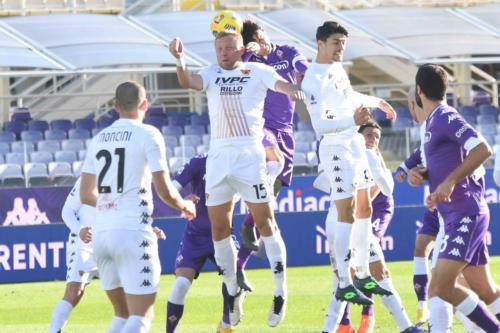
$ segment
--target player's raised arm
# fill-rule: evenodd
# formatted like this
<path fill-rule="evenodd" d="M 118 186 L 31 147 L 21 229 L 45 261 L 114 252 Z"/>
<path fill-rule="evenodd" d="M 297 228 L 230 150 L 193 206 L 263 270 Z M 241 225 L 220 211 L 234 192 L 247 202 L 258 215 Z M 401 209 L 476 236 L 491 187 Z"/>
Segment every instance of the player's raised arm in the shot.
<path fill-rule="evenodd" d="M 288 82 L 283 79 L 280 79 L 276 81 L 275 86 L 275 91 L 277 91 L 285 94 L 289 96 L 294 100 L 304 100 L 305 96 L 303 92 L 301 91 L 297 85 L 292 84 Z"/>
<path fill-rule="evenodd" d="M 171 53 L 177 60 L 177 75 L 179 83 L 182 88 L 189 88 L 197 90 L 203 90 L 203 80 L 201 76 L 197 74 L 190 74 L 186 69 L 184 54 L 184 47 L 182 41 L 178 38 L 174 38 L 169 45 L 169 49 Z"/>

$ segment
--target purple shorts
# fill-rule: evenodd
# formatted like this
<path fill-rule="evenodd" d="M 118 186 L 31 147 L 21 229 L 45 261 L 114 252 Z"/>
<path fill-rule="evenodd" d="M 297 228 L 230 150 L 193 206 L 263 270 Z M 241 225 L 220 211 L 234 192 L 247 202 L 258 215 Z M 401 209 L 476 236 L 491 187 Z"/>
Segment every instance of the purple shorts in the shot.
<path fill-rule="evenodd" d="M 180 268 L 193 268 L 196 272 L 196 278 L 197 278 L 207 259 L 215 263 L 213 242 L 211 236 L 202 236 L 189 233 L 185 231 L 181 242 L 178 251 L 175 262 L 175 269 Z"/>
<path fill-rule="evenodd" d="M 444 218 L 445 230 L 445 237 L 439 254 L 439 258 L 460 261 L 464 261 L 473 266 L 488 264 L 489 258 L 486 242 L 486 234 L 488 229 L 490 216 L 489 211 L 478 215 L 468 216 L 456 216 L 452 218 Z"/>
<path fill-rule="evenodd" d="M 295 148 L 295 141 L 292 133 L 287 132 L 265 127 L 264 132 L 263 147 L 277 146 L 282 153 L 284 157 L 285 164 L 282 171 L 278 177 L 282 182 L 284 186 L 290 186 L 293 170 L 293 159 Z"/>
<path fill-rule="evenodd" d="M 439 230 L 439 222 L 437 210 L 432 211 L 426 210 L 423 216 L 422 223 L 422 225 L 417 232 L 417 234 L 423 234 L 433 236 L 435 237 L 438 234 Z"/>
<path fill-rule="evenodd" d="M 384 211 L 380 212 L 377 212 L 372 215 L 372 231 L 374 235 L 375 236 L 380 239 L 382 239 L 385 234 L 394 214 L 394 212 L 392 211 Z"/>

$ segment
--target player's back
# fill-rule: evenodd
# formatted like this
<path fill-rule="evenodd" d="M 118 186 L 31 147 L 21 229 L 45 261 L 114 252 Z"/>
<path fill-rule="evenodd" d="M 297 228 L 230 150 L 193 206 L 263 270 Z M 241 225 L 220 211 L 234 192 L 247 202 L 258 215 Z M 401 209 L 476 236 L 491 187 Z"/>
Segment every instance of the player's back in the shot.
<path fill-rule="evenodd" d="M 152 220 L 151 215 L 153 208 L 151 185 L 152 175 L 147 163 L 154 159 L 159 159 L 165 156 L 156 153 L 165 149 L 158 146 L 163 143 L 160 132 L 154 127 L 140 123 L 136 120 L 124 119 L 119 119 L 103 130 L 92 140 L 87 159 L 91 159 L 90 163 L 93 164 L 97 183 L 98 196 L 97 205 L 97 218 L 94 227 L 94 232 L 102 230 L 117 229 L 140 230 L 150 227 Z M 160 165 L 163 161 L 157 161 Z"/>

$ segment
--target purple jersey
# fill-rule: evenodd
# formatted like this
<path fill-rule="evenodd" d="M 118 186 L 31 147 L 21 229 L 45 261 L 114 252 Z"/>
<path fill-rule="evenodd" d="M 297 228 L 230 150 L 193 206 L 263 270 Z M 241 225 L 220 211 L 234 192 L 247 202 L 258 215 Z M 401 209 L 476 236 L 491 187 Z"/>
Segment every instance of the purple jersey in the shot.
<path fill-rule="evenodd" d="M 297 73 L 304 73 L 307 68 L 306 58 L 300 54 L 296 48 L 286 45 L 273 45 L 271 53 L 266 57 L 259 56 L 255 54 L 249 54 L 243 59 L 246 61 L 264 63 L 274 68 L 279 75 L 289 82 L 295 84 L 297 83 Z M 290 99 L 287 95 L 281 93 L 268 90 L 264 106 L 264 111 L 263 116 L 265 120 L 265 127 L 283 131 L 291 132 L 293 129 L 293 115 L 295 107 L 295 102 Z"/>
<path fill-rule="evenodd" d="M 431 194 L 444 179 L 463 162 L 467 153 L 466 146 L 470 139 L 474 138 L 478 138 L 478 133 L 464 119 L 454 108 L 444 105 L 440 105 L 430 114 L 426 122 L 426 128 L 424 150 L 427 166 Z M 467 176 L 456 184 L 452 193 L 450 203 L 442 202 L 438 203 L 438 210 L 444 219 L 467 216 L 478 215 L 487 211 L 487 206 L 484 197 L 484 188 L 482 179 L 478 180 L 471 176 Z"/>
<path fill-rule="evenodd" d="M 203 235 L 211 237 L 211 226 L 205 201 L 205 180 L 206 164 L 207 154 L 201 154 L 192 158 L 174 178 L 182 187 L 184 187 L 191 183 L 192 189 L 191 193 L 199 197 L 200 199 L 196 205 L 196 218 L 188 223 L 187 222 L 186 231 L 188 234 L 199 235 Z"/>
<path fill-rule="evenodd" d="M 386 196 L 380 192 L 372 201 L 372 212 L 373 210 L 372 219 L 372 228 L 375 236 L 379 238 L 383 237 L 391 221 L 394 214 L 394 201 L 392 196 Z"/>

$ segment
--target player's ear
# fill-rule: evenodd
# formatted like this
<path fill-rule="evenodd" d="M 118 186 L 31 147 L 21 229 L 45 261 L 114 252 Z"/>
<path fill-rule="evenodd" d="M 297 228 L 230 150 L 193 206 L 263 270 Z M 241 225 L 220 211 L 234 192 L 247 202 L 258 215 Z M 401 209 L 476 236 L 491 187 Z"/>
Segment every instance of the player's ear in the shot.
<path fill-rule="evenodd" d="M 147 99 L 145 99 L 140 103 L 139 108 L 141 110 L 147 111 L 148 107 L 149 107 L 149 103 Z"/>

